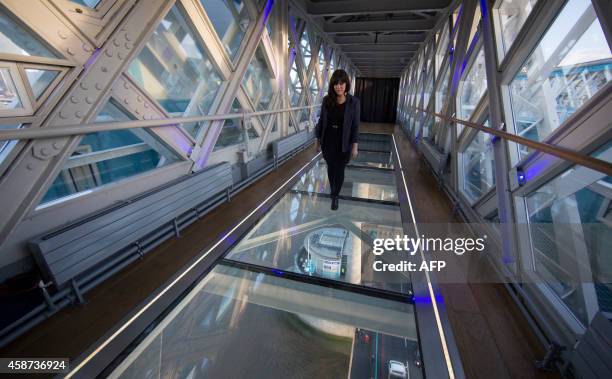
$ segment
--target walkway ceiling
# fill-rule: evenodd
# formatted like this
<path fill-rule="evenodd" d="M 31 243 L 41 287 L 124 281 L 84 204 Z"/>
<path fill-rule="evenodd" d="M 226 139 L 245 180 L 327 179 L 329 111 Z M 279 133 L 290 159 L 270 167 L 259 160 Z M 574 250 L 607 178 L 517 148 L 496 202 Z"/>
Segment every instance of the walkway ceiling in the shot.
<path fill-rule="evenodd" d="M 451 4 L 452 0 L 305 0 L 307 13 L 320 25 L 324 31 L 343 51 L 351 60 L 360 72 L 360 76 L 371 77 L 399 77 L 401 72 L 436 23 L 443 10 Z"/>

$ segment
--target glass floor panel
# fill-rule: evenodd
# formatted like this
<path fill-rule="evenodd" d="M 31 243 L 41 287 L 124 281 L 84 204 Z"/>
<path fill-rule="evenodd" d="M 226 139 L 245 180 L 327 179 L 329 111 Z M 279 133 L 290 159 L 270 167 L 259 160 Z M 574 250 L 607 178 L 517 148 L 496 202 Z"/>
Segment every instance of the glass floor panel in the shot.
<path fill-rule="evenodd" d="M 390 151 L 391 147 L 391 140 L 388 135 L 376 136 L 377 135 L 360 134 L 359 148 L 363 150 L 368 150 L 375 151 L 386 152 Z"/>
<path fill-rule="evenodd" d="M 394 263 L 401 255 L 387 254 L 377 257 L 372 253 L 373 239 L 391 237 L 402 234 L 400 212 L 397 206 L 364 201 L 341 200 L 338 211 L 330 211 L 331 199 L 313 194 L 288 193 L 279 202 L 230 252 L 226 257 L 231 260 L 359 285 L 398 292 L 407 293 L 411 290 L 409 276 L 404 272 L 376 272 L 372 268 L 375 258 L 385 263 Z"/>
<path fill-rule="evenodd" d="M 410 378 L 422 378 L 418 341 L 413 305 L 296 281 L 219 264 L 185 297 L 111 373 L 110 378 L 266 378 L 271 377 L 294 378 L 347 378 L 385 378 L 389 377 L 388 362 L 394 360 L 405 364 Z"/>
<path fill-rule="evenodd" d="M 392 156 L 390 152 L 381 152 L 363 151 L 359 151 L 357 158 L 349 163 L 348 167 L 354 166 L 359 167 L 364 167 L 381 168 L 392 169 L 394 168 L 392 160 Z"/>
<path fill-rule="evenodd" d="M 112 378 L 284 377 L 291 378 L 388 378 L 389 361 L 399 361 L 405 366 L 409 378 L 423 378 L 409 275 L 402 272 L 375 272 L 372 267 L 374 260 L 396 264 L 401 254 L 373 255 L 373 238 L 387 238 L 402 234 L 402 225 L 395 184 L 391 153 L 360 152 L 358 160 L 347 167 L 345 184 L 341 194 L 351 196 L 351 200 L 341 199 L 338 211 L 330 210 L 331 198 L 319 194 L 328 192 L 326 165 L 320 159 L 297 182 L 228 253 L 220 263 L 185 296 L 111 373 Z M 386 298 L 368 288 L 392 291 L 397 295 Z M 298 273 L 293 277 L 283 277 L 284 272 Z"/>
<path fill-rule="evenodd" d="M 371 170 L 352 167 L 345 168 L 345 180 L 340 193 L 341 196 L 348 196 L 358 198 L 398 202 L 397 190 L 394 172 L 389 170 Z M 330 193 L 329 183 L 327 173 L 327 166 L 323 160 L 319 160 L 307 174 L 301 177 L 297 184 L 294 186 L 294 190 L 302 191 L 312 193 Z"/>

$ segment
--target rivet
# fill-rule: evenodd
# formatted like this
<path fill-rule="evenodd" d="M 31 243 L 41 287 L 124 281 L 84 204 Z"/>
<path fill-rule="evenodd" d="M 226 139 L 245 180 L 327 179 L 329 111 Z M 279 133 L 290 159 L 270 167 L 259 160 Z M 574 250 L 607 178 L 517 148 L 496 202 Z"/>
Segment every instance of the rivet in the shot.
<path fill-rule="evenodd" d="M 125 59 L 124 58 L 124 54 L 120 52 L 117 54 L 117 57 L 121 60 Z"/>
<path fill-rule="evenodd" d="M 124 38 L 125 36 L 125 40 L 130 41 L 131 41 L 131 36 L 127 33 L 125 33 Z"/>
<path fill-rule="evenodd" d="M 60 29 L 57 33 L 60 38 L 62 39 L 66 39 L 68 37 L 66 33 L 65 33 L 61 30 Z"/>
<path fill-rule="evenodd" d="M 101 71 L 105 73 L 108 71 L 107 67 L 103 66 L 102 68 L 101 66 Z"/>
<path fill-rule="evenodd" d="M 82 112 L 81 111 L 77 111 L 76 113 L 75 111 L 75 116 L 78 118 L 82 118 L 83 116 Z"/>
<path fill-rule="evenodd" d="M 75 53 L 73 49 L 69 47 L 67 50 L 66 50 L 69 55 L 74 55 Z"/>
<path fill-rule="evenodd" d="M 49 155 L 48 150 L 49 149 L 42 147 L 44 148 L 41 148 L 40 152 L 42 156 L 47 156 Z"/>
<path fill-rule="evenodd" d="M 114 46 L 118 47 L 120 46 L 120 42 L 115 38 L 112 42 Z"/>
<path fill-rule="evenodd" d="M 85 82 L 81 82 L 80 85 L 80 87 L 84 90 L 89 90 L 89 87 Z"/>
<path fill-rule="evenodd" d="M 97 90 L 102 90 L 103 86 L 99 83 L 97 83 L 96 82 L 95 87 Z"/>
<path fill-rule="evenodd" d="M 136 113 L 134 114 L 140 114 L 140 110 L 138 109 L 137 108 L 134 112 Z"/>
<path fill-rule="evenodd" d="M 126 81 L 125 80 L 123 86 L 125 89 L 129 89 L 130 87 L 129 83 Z"/>
<path fill-rule="evenodd" d="M 142 102 L 142 96 L 138 95 L 137 97 L 137 101 L 140 102 Z"/>
<path fill-rule="evenodd" d="M 92 104 L 94 100 L 91 98 L 90 97 L 86 97 L 85 100 L 86 103 L 88 104 Z"/>
<path fill-rule="evenodd" d="M 28 169 L 29 170 L 33 170 L 33 165 L 29 163 L 26 165 L 27 170 Z"/>
<path fill-rule="evenodd" d="M 84 43 L 82 46 L 83 50 L 86 52 L 91 52 L 92 50 L 92 49 L 89 45 Z"/>
<path fill-rule="evenodd" d="M 71 96 L 70 99 L 71 102 L 75 104 L 79 102 L 79 99 L 75 96 Z"/>
<path fill-rule="evenodd" d="M 126 105 L 129 104 L 129 100 L 130 99 L 126 98 L 125 97 L 124 102 Z"/>
<path fill-rule="evenodd" d="M 127 50 L 130 50 L 131 49 L 133 45 L 131 43 L 127 42 L 126 41 L 125 45 L 124 45 Z"/>
<path fill-rule="evenodd" d="M 109 57 L 112 57 L 113 55 L 113 51 L 108 49 L 105 50 L 105 55 Z"/>
<path fill-rule="evenodd" d="M 148 109 L 149 108 L 149 104 L 148 103 L 144 103 L 144 107 Z"/>
<path fill-rule="evenodd" d="M 54 142 L 53 144 L 53 148 L 56 150 L 58 150 L 62 147 L 61 146 L 58 142 Z"/>
<path fill-rule="evenodd" d="M 66 119 L 67 117 L 67 116 L 64 111 L 60 111 L 59 113 L 59 117 L 63 119 Z"/>

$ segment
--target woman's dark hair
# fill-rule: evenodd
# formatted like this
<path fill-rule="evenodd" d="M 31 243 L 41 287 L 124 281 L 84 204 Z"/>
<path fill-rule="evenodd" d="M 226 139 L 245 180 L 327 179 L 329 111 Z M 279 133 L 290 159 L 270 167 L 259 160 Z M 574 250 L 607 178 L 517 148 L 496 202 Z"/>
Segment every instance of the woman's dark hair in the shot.
<path fill-rule="evenodd" d="M 332 75 L 329 83 L 327 96 L 324 99 L 324 106 L 329 109 L 337 104 L 337 95 L 333 87 L 338 83 L 346 83 L 346 92 L 349 93 L 351 86 L 350 79 L 347 73 L 343 69 L 339 69 L 334 71 Z"/>

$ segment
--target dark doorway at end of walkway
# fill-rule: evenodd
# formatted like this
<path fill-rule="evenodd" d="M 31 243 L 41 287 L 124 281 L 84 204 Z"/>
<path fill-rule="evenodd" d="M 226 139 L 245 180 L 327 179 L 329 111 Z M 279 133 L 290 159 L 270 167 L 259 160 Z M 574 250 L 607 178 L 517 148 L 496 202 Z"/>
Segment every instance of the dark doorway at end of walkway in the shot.
<path fill-rule="evenodd" d="M 390 123 L 395 123 L 399 89 L 399 78 L 373 78 L 357 77 L 355 85 L 355 95 L 361 100 L 361 122 Z"/>

